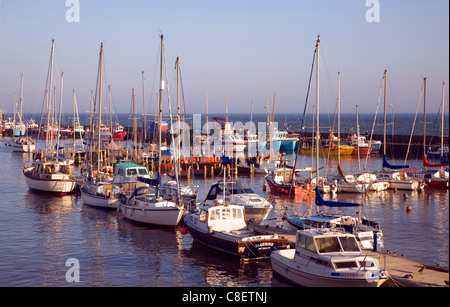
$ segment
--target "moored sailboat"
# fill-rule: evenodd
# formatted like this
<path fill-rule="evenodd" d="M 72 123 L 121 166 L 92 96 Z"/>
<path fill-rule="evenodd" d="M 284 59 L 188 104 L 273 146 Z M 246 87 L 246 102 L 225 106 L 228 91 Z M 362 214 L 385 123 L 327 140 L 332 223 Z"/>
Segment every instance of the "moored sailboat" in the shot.
<path fill-rule="evenodd" d="M 46 133 L 45 150 L 45 155 L 42 160 L 37 160 L 25 163 L 23 167 L 23 172 L 29 189 L 37 191 L 55 193 L 53 194 L 63 195 L 72 192 L 76 185 L 76 180 L 75 175 L 72 174 L 72 168 L 68 162 L 59 160 L 52 152 L 53 144 L 50 133 Z M 45 100 L 47 109 L 47 127 L 50 126 L 50 112 L 52 104 L 50 91 L 52 87 L 53 73 L 54 45 L 54 40 L 52 40 L 51 56 L 50 63 L 50 73 L 49 86 L 46 90 Z M 61 92 L 62 90 L 62 80 L 61 82 Z"/>

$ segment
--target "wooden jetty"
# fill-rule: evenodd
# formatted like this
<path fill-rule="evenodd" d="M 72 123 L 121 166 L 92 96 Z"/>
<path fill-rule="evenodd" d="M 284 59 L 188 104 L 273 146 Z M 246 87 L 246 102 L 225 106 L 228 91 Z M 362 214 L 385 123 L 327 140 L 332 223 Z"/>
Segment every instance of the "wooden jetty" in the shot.
<path fill-rule="evenodd" d="M 380 251 L 374 251 L 364 250 L 363 252 L 373 257 L 379 261 L 381 267 L 387 271 L 391 278 L 391 279 L 382 286 L 384 287 L 448 287 L 449 277 L 449 269 L 421 263 L 396 254 L 386 250 Z M 281 228 L 274 226 L 251 223 L 247 226 L 252 230 L 254 230 L 259 234 L 276 234 L 284 236 L 295 246 L 295 233 L 285 228 Z"/>

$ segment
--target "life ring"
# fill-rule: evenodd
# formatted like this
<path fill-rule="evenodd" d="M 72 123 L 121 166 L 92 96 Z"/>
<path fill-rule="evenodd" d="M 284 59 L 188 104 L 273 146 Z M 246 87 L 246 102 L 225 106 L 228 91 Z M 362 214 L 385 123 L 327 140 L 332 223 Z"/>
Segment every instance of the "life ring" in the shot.
<path fill-rule="evenodd" d="M 321 179 L 319 179 L 319 185 L 323 185 L 323 180 Z"/>

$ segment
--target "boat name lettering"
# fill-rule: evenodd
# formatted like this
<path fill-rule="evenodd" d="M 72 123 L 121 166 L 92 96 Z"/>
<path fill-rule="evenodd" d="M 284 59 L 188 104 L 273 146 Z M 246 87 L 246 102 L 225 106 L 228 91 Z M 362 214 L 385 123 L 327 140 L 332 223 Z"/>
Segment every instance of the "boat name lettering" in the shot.
<path fill-rule="evenodd" d="M 272 242 L 260 242 L 262 243 L 257 243 L 253 245 L 258 248 L 261 247 L 270 247 L 274 245 L 274 243 Z"/>

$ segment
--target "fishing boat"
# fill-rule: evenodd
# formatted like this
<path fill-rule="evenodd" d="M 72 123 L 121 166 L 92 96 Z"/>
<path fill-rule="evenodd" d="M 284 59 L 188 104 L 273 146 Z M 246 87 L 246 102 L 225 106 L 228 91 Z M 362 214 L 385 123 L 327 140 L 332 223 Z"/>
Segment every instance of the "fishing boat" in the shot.
<path fill-rule="evenodd" d="M 257 153 L 255 152 L 260 152 L 266 147 L 267 141 L 261 139 L 261 141 L 259 138 L 257 134 L 248 132 L 245 136 L 244 139 L 244 140 L 247 144 L 246 149 L 248 152 L 252 152 Z"/>
<path fill-rule="evenodd" d="M 286 131 L 274 131 L 273 135 L 272 136 L 272 140 L 274 148 L 278 148 L 279 151 L 294 151 L 296 144 L 299 140 L 298 136 L 300 135 L 296 134 L 290 134 Z"/>
<path fill-rule="evenodd" d="M 354 150 L 354 147 L 347 145 L 336 145 L 337 139 L 332 139 L 331 141 L 331 145 L 325 144 L 327 145 L 320 146 L 319 149 L 318 155 L 322 157 L 327 157 L 328 153 L 332 156 L 337 157 L 338 155 L 341 156 L 351 156 Z M 315 155 L 317 154 L 316 150 L 316 146 L 305 146 L 300 150 L 300 154 L 305 155 Z"/>
<path fill-rule="evenodd" d="M 32 138 L 28 137 L 19 137 L 21 138 L 16 138 L 11 140 L 10 144 L 12 151 L 16 152 L 31 153 L 35 152 L 36 147 L 36 143 L 35 142 Z"/>
<path fill-rule="evenodd" d="M 114 140 L 124 140 L 124 139 L 128 132 L 124 131 L 124 127 L 121 125 L 117 124 L 113 127 L 112 132 L 113 141 Z"/>
<path fill-rule="evenodd" d="M 214 135 L 210 137 L 211 151 L 214 152 L 218 152 L 218 148 L 221 148 L 223 151 L 228 152 L 240 152 L 244 151 L 247 146 L 246 141 L 241 137 L 237 135 L 235 135 L 231 133 L 224 133 L 222 137 L 220 143 L 220 138 L 217 143 Z"/>
<path fill-rule="evenodd" d="M 381 269 L 378 260 L 368 255 L 363 254 L 354 235 L 327 228 L 328 229 L 313 229 L 297 231 L 296 236 L 296 248 L 280 250 L 272 252 L 271 257 L 271 265 L 274 272 L 278 275 L 297 285 L 309 287 L 380 287 L 388 278 L 387 273 Z"/>
<path fill-rule="evenodd" d="M 289 241 L 285 238 L 278 235 L 257 235 L 255 232 L 248 229 L 246 221 L 246 211 L 243 206 L 222 204 L 214 207 L 207 206 L 203 206 L 196 211 L 188 213 L 185 218 L 184 222 L 194 240 L 199 243 L 214 249 L 237 257 L 242 261 L 269 259 L 272 251 L 288 248 L 290 245 Z"/>
<path fill-rule="evenodd" d="M 274 168 L 268 168 L 268 174 L 264 177 L 271 191 L 278 193 L 287 194 L 291 193 L 293 195 L 314 195 L 314 189 L 304 180 L 300 180 L 295 177 L 295 175 L 293 179 L 293 175 L 303 171 L 311 171 L 311 168 L 303 169 L 298 169 L 294 170 L 293 168 L 286 167 L 282 167 Z"/>
<path fill-rule="evenodd" d="M 316 214 L 308 214 L 303 216 L 293 215 L 285 215 L 283 218 L 286 222 L 289 228 L 293 231 L 317 228 L 322 228 L 339 229 L 355 236 L 361 249 L 378 250 L 384 247 L 383 236 L 379 223 L 370 220 L 361 216 L 362 205 L 357 203 L 352 203 L 333 201 L 325 201 L 319 192 L 316 189 L 316 202 L 317 210 Z M 340 210 L 351 208 L 355 208 L 355 212 L 353 215 L 345 214 L 331 213 L 319 210 L 318 208 L 337 208 Z"/>
<path fill-rule="evenodd" d="M 371 153 L 373 149 L 373 147 L 368 144 L 365 136 L 358 136 L 354 133 L 348 140 L 348 145 L 353 147 L 354 149 L 352 153 L 352 155 L 358 155 L 358 151 L 360 155 L 366 155 Z"/>
<path fill-rule="evenodd" d="M 259 223 L 266 219 L 268 215 L 273 208 L 272 204 L 264 198 L 255 193 L 251 188 L 243 185 L 239 182 L 231 181 L 225 183 L 221 180 L 212 185 L 203 203 L 207 206 L 213 207 L 219 203 L 232 204 L 242 206 L 245 210 L 246 216 L 246 220 Z"/>

